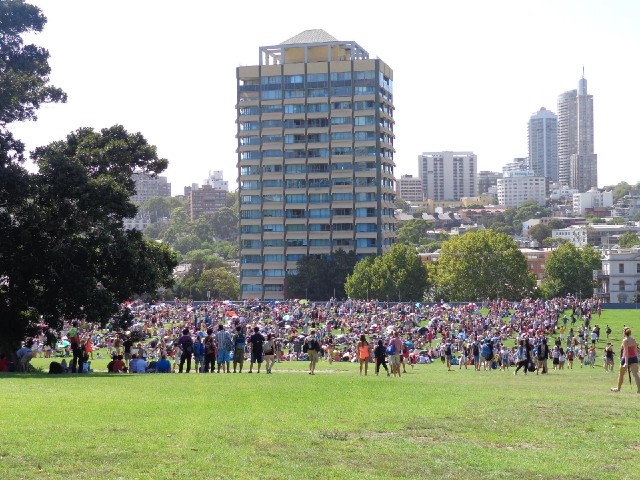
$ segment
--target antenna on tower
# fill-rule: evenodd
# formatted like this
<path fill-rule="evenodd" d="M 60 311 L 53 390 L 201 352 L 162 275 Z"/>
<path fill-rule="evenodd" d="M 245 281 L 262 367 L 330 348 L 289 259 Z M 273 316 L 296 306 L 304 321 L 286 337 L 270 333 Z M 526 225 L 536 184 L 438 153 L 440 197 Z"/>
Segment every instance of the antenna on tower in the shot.
<path fill-rule="evenodd" d="M 584 80 L 584 66 L 583 64 L 582 71 L 582 77 Z"/>

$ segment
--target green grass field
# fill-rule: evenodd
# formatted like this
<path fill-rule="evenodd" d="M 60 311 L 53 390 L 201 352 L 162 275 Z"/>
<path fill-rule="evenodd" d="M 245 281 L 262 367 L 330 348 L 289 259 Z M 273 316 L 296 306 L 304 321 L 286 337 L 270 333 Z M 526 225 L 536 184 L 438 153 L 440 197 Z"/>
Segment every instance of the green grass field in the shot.
<path fill-rule="evenodd" d="M 640 478 L 640 398 L 627 382 L 619 394 L 609 393 L 617 377 L 602 370 L 601 348 L 607 343 L 604 333 L 599 344 L 597 367 L 568 370 L 541 375 L 513 376 L 511 371 L 476 372 L 472 369 L 448 372 L 440 362 L 417 366 L 401 378 L 359 376 L 357 364 L 320 362 L 317 376 L 306 375 L 307 362 L 276 363 L 273 374 L 108 375 L 100 372 L 87 375 L 5 374 L 1 378 L 0 479 L 183 479 L 236 478 L 284 479 L 288 478 L 357 479 L 389 478 L 472 479 L 516 478 L 627 479 Z M 617 367 L 622 324 L 635 326 L 635 338 L 640 337 L 640 324 L 637 311 L 605 311 L 595 323 L 612 325 Z M 44 366 L 49 360 L 35 359 L 34 364 Z"/>

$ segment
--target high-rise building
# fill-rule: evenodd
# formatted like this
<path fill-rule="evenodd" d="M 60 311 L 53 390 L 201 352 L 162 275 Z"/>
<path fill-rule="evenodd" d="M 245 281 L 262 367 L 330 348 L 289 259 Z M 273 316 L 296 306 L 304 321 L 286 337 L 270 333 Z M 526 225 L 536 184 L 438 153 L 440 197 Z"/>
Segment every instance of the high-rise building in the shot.
<path fill-rule="evenodd" d="M 593 96 L 587 94 L 587 81 L 583 76 L 579 83 L 578 89 L 569 91 L 560 95 L 558 101 L 558 150 L 559 182 L 584 193 L 592 187 L 597 187 L 597 156 L 594 152 L 594 129 Z"/>
<path fill-rule="evenodd" d="M 354 41 L 339 41 L 322 30 L 308 30 L 278 45 L 261 47 L 259 64 L 237 68 L 237 123 L 240 214 L 241 295 L 243 299 L 285 299 L 286 275 L 296 273 L 297 261 L 308 255 L 330 255 L 339 249 L 354 251 L 358 257 L 382 254 L 393 242 L 395 236 L 394 197 L 393 72 L 382 60 L 369 58 L 369 54 Z"/>
<path fill-rule="evenodd" d="M 159 176 L 153 176 L 141 173 L 134 173 L 132 177 L 135 183 L 136 194 L 130 198 L 134 203 L 141 204 L 154 197 L 171 196 L 171 183 L 167 183 L 167 177 Z"/>
<path fill-rule="evenodd" d="M 553 112 L 549 111 L 543 107 L 530 117 L 528 125 L 528 156 L 529 168 L 534 171 L 536 176 L 542 176 L 547 178 L 554 182 L 558 181 L 557 121 L 557 117 Z"/>
<path fill-rule="evenodd" d="M 464 197 L 475 197 L 477 193 L 477 156 L 472 152 L 462 152 L 444 151 L 442 152 L 424 152 L 418 158 L 419 162 L 420 174 L 423 184 L 424 199 L 440 201 L 458 201 Z"/>
<path fill-rule="evenodd" d="M 397 196 L 403 200 L 409 202 L 419 202 L 423 200 L 423 195 L 422 180 L 412 175 L 402 175 L 400 179 L 397 180 Z"/>

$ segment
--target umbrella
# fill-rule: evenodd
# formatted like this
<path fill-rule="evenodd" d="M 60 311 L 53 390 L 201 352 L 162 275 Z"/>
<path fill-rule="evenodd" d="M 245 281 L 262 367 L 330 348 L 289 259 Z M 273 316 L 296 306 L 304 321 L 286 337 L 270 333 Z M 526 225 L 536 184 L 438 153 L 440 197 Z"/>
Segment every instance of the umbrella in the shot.
<path fill-rule="evenodd" d="M 233 317 L 233 316 L 237 316 L 237 313 L 236 312 L 232 310 L 229 310 L 226 312 L 228 316 Z"/>

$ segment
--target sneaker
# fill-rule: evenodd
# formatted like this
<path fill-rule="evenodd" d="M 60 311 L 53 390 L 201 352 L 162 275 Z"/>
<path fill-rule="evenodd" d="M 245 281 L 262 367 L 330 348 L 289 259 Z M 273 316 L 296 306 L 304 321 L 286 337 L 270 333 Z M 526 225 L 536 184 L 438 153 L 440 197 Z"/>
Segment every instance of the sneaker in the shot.
<path fill-rule="evenodd" d="M 515 370 L 513 374 L 515 375 L 513 376 L 517 375 L 517 373 Z"/>
<path fill-rule="evenodd" d="M 615 387 L 614 387 L 610 389 L 612 393 L 613 392 L 614 393 L 618 393 L 619 391 L 619 389 Z"/>

